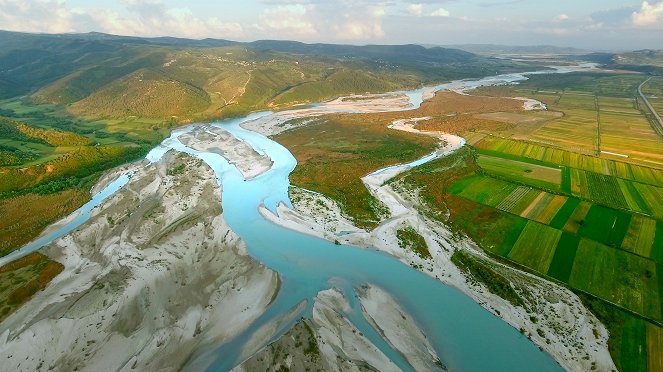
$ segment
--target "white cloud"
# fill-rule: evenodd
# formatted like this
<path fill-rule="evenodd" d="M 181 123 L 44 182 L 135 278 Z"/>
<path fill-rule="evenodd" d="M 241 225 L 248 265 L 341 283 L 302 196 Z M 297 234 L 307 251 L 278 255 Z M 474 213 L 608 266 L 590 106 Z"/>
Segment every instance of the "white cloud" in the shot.
<path fill-rule="evenodd" d="M 318 33 L 313 23 L 309 18 L 307 7 L 301 4 L 287 4 L 265 9 L 259 17 L 261 23 L 256 27 L 280 32 L 280 36 L 313 36 Z"/>
<path fill-rule="evenodd" d="M 423 12 L 423 5 L 421 4 L 409 4 L 407 8 L 408 13 L 415 16 L 422 16 Z"/>
<path fill-rule="evenodd" d="M 345 11 L 340 19 L 335 19 L 327 17 L 325 24 L 331 27 L 335 34 L 336 39 L 346 41 L 362 41 L 380 39 L 385 36 L 382 23 L 384 17 L 386 13 L 384 6 L 380 5 L 374 6 L 359 5 L 352 5 Z"/>
<path fill-rule="evenodd" d="M 177 8 L 169 8 L 159 0 L 124 0 L 126 12 L 121 13 L 111 10 L 97 10 L 80 14 L 81 18 L 88 17 L 105 32 L 122 35 L 149 36 L 176 36 L 194 38 L 214 37 L 219 38 L 234 38 L 241 37 L 244 32 L 243 27 L 238 23 L 226 23 L 215 17 L 205 19 L 194 15 L 190 9 L 185 7 Z"/>
<path fill-rule="evenodd" d="M 566 14 L 562 13 L 553 18 L 553 21 L 558 22 L 563 22 L 568 20 L 571 18 Z"/>
<path fill-rule="evenodd" d="M 61 0 L 0 0 L 0 29 L 15 31 L 59 33 L 70 32 L 74 31 L 74 27 L 72 21 L 73 14 L 66 6 L 65 2 Z"/>
<path fill-rule="evenodd" d="M 450 12 L 447 10 L 443 8 L 438 8 L 438 9 L 434 11 L 429 15 L 436 17 L 448 17 L 450 16 Z"/>
<path fill-rule="evenodd" d="M 648 1 L 643 1 L 640 10 L 632 13 L 632 21 L 635 26 L 638 27 L 663 26 L 663 1 L 658 3 L 654 3 L 650 4 Z"/>

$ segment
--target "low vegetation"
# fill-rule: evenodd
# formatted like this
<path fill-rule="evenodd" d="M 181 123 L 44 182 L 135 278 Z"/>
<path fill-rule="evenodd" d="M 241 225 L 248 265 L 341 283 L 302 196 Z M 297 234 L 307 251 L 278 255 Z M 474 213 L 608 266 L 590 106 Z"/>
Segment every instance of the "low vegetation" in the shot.
<path fill-rule="evenodd" d="M 374 228 L 380 220 L 382 213 L 381 206 L 371 195 L 361 181 L 361 177 L 384 166 L 411 161 L 431 152 L 437 144 L 433 139 L 387 129 L 388 122 L 379 119 L 371 120 L 365 115 L 335 115 L 320 119 L 313 123 L 278 135 L 275 139 L 286 146 L 297 157 L 298 166 L 290 177 L 292 184 L 322 193 L 338 202 L 347 214 L 352 217 L 357 225 L 366 228 Z"/>
<path fill-rule="evenodd" d="M 41 290 L 56 276 L 63 270 L 63 266 L 38 253 L 33 253 L 9 264 L 0 267 L 0 321 L 2 321 L 19 307 L 26 302 L 36 293 Z"/>
<path fill-rule="evenodd" d="M 426 243 L 423 237 L 417 233 L 417 231 L 410 226 L 396 230 L 396 234 L 399 244 L 401 248 L 414 251 L 418 255 L 423 258 L 430 258 L 431 256 L 430 252 Z"/>
<path fill-rule="evenodd" d="M 68 188 L 63 191 L 41 195 L 34 193 L 30 193 L 0 200 L 0 237 L 0 256 L 3 256 L 28 243 L 40 234 L 42 230 L 51 224 L 73 212 L 89 200 L 90 196 L 86 190 L 75 188 Z"/>
<path fill-rule="evenodd" d="M 456 250 L 452 256 L 451 260 L 456 266 L 471 276 L 470 278 L 482 284 L 492 293 L 510 302 L 515 306 L 525 307 L 525 303 L 512 286 L 509 280 L 493 269 L 488 263 L 477 257 L 461 250 Z"/>

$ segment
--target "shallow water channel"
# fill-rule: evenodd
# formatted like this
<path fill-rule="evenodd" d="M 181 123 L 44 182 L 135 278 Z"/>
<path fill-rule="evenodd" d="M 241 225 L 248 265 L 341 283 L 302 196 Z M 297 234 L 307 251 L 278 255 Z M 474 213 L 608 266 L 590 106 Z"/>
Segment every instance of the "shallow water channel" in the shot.
<path fill-rule="evenodd" d="M 286 148 L 259 133 L 243 129 L 240 124 L 272 113 L 263 112 L 211 124 L 228 131 L 274 161 L 270 170 L 250 180 L 245 180 L 237 169 L 219 154 L 194 150 L 182 144 L 177 138 L 184 133 L 190 132 L 194 126 L 180 128 L 147 155 L 149 162 L 157 161 L 170 149 L 189 153 L 203 160 L 212 167 L 222 188 L 222 206 L 225 218 L 232 229 L 245 241 L 252 256 L 280 274 L 281 288 L 273 303 L 263 315 L 246 330 L 228 343 L 202 351 L 191 359 L 190 369 L 228 370 L 243 360 L 238 360 L 246 343 L 258 329 L 279 319 L 303 302 L 307 305 L 288 321 L 280 323 L 272 340 L 263 340 L 264 346 L 287 332 L 296 320 L 311 315 L 313 300 L 319 291 L 334 287 L 342 291 L 350 303 L 352 309 L 345 315 L 359 330 L 403 370 L 411 369 L 402 356 L 392 348 L 364 318 L 354 291 L 365 284 L 376 285 L 387 291 L 424 331 L 445 366 L 451 370 L 466 371 L 556 371 L 562 369 L 555 361 L 514 328 L 479 305 L 460 291 L 414 269 L 383 252 L 344 245 L 339 245 L 273 224 L 260 215 L 258 207 L 263 204 L 273 212 L 279 202 L 291 206 L 288 198 L 289 176 L 297 162 Z M 128 181 L 130 175 L 125 175 L 109 185 L 78 211 L 76 216 L 58 228 L 0 260 L 0 265 L 13 261 L 69 233 L 87 221 L 92 210 L 106 198 L 121 189 Z M 462 89 L 517 82 L 527 79 L 523 74 L 508 74 L 476 80 L 454 82 L 407 92 L 413 107 L 419 107 L 427 93 L 442 89 Z M 435 158 L 429 155 L 410 164 L 415 166 Z M 558 69 L 557 73 L 569 72 L 574 69 Z"/>

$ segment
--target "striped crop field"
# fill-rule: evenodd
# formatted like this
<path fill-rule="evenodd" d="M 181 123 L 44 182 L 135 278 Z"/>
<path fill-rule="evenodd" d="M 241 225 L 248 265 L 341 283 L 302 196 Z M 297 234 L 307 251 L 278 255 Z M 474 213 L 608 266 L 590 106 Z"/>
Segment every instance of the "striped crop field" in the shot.
<path fill-rule="evenodd" d="M 601 144 L 601 151 L 613 154 L 618 154 L 629 157 L 629 161 L 644 165 L 663 166 L 663 142 L 660 137 L 653 129 L 648 119 L 639 113 L 635 114 L 631 114 L 608 112 L 601 112 L 600 118 Z"/>
<path fill-rule="evenodd" d="M 622 192 L 617 178 L 597 173 L 584 171 L 579 169 L 571 169 L 571 188 L 572 194 L 610 207 L 621 209 L 629 209 L 629 205 L 626 200 Z"/>
<path fill-rule="evenodd" d="M 485 155 L 479 155 L 476 163 L 488 173 L 511 180 L 516 182 L 544 188 L 552 190 L 560 190 L 562 179 L 562 170 L 558 167 L 554 167 L 532 164 L 533 163 Z"/>
<path fill-rule="evenodd" d="M 536 160 L 552 164 L 557 164 L 568 167 L 616 177 L 652 185 L 663 185 L 663 169 L 629 163 L 629 159 L 623 159 L 615 160 L 567 151 L 560 149 L 522 141 L 487 136 L 475 144 L 477 148 Z"/>
<path fill-rule="evenodd" d="M 569 284 L 573 287 L 589 293 L 656 321 L 661 321 L 661 307 L 656 266 L 654 262 L 648 259 L 586 239 L 582 239 L 579 245 L 569 280 Z"/>
<path fill-rule="evenodd" d="M 513 214 L 520 215 L 523 210 L 528 207 L 531 203 L 541 192 L 539 190 L 524 186 L 518 186 L 517 188 L 497 205 L 496 208 Z"/>
<path fill-rule="evenodd" d="M 550 200 L 542 211 L 537 215 L 532 217 L 535 221 L 545 224 L 549 224 L 562 208 L 564 206 L 568 199 L 567 197 L 558 195 L 554 195 Z"/>
<path fill-rule="evenodd" d="M 634 114 L 641 115 L 641 113 L 636 107 L 636 103 L 635 99 L 631 98 L 602 97 L 598 97 L 599 108 L 602 114 L 605 113 L 619 113 Z"/>
<path fill-rule="evenodd" d="M 595 95 L 590 93 L 584 92 L 576 92 L 568 90 L 565 90 L 558 102 L 556 106 L 559 108 L 573 108 L 589 110 L 596 111 Z"/>
<path fill-rule="evenodd" d="M 621 248 L 645 257 L 651 257 L 656 231 L 656 220 L 638 215 L 633 215 L 629 227 L 622 243 Z"/>
<path fill-rule="evenodd" d="M 621 191 L 630 210 L 647 215 L 651 215 L 653 213 L 649 207 L 647 202 L 642 196 L 636 187 L 634 182 L 629 181 L 621 179 L 617 180 Z"/>
<path fill-rule="evenodd" d="M 633 183 L 634 187 L 641 196 L 644 201 L 654 217 L 659 219 L 663 219 L 663 188 L 644 184 L 637 183 Z"/>
<path fill-rule="evenodd" d="M 663 185 L 663 170 L 639 166 L 620 162 L 616 162 L 616 176 L 623 179 L 632 180 L 641 183 L 653 185 Z"/>
<path fill-rule="evenodd" d="M 650 371 L 663 371 L 663 328 L 647 322 L 646 328 L 647 342 L 647 360 L 647 369 Z"/>
<path fill-rule="evenodd" d="M 535 131 L 529 136 L 531 140 L 541 143 L 559 147 L 566 150 L 576 152 L 587 154 L 595 154 L 597 150 L 597 142 L 598 128 L 596 111 L 591 110 L 575 109 L 565 110 L 565 117 L 551 121 Z"/>
<path fill-rule="evenodd" d="M 541 224 L 531 221 L 529 221 L 508 255 L 508 258 L 545 275 L 553 259 L 557 245 L 563 232 Z"/>
<path fill-rule="evenodd" d="M 545 224 L 549 224 L 566 202 L 568 198 L 563 196 L 542 192 L 538 197 L 534 199 L 530 205 L 521 212 L 520 216 Z"/>

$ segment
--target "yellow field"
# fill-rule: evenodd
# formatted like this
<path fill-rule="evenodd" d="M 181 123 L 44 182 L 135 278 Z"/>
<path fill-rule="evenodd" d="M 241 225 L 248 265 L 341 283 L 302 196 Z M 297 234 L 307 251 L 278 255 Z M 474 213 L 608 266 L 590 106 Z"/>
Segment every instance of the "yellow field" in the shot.
<path fill-rule="evenodd" d="M 554 256 L 555 250 L 562 233 L 561 231 L 529 220 L 523 231 L 507 257 L 528 267 L 533 269 L 542 274 L 546 274 Z"/>
<path fill-rule="evenodd" d="M 656 220 L 655 220 L 638 215 L 633 215 L 629 228 L 622 244 L 622 248 L 645 257 L 650 257 L 652 247 L 653 247 L 656 230 Z"/>
<path fill-rule="evenodd" d="M 489 150 L 503 152 L 509 154 L 561 165 L 582 170 L 614 176 L 647 184 L 656 185 L 663 184 L 663 170 L 650 167 L 629 163 L 636 160 L 628 158 L 607 159 L 605 154 L 601 157 L 571 152 L 565 150 L 524 141 L 486 136 L 475 142 L 476 147 Z"/>
<path fill-rule="evenodd" d="M 547 204 L 544 208 L 537 216 L 533 216 L 533 219 L 541 223 L 545 224 L 549 224 L 569 198 L 559 195 L 554 195 Z"/>
<path fill-rule="evenodd" d="M 564 230 L 576 234 L 581 225 L 580 222 L 584 220 L 588 212 L 592 205 L 592 204 L 588 202 L 582 201 L 576 209 L 571 216 L 564 227 Z"/>
<path fill-rule="evenodd" d="M 652 129 L 651 125 L 647 119 L 639 113 L 623 113 L 607 112 L 601 111 L 600 117 L 601 139 L 601 150 L 605 156 L 607 152 L 628 156 L 631 161 L 635 161 L 647 165 L 663 165 L 663 142 L 658 134 Z"/>
<path fill-rule="evenodd" d="M 647 322 L 646 330 L 647 338 L 647 348 L 648 364 L 647 362 L 648 371 L 663 371 L 663 328 L 657 326 Z"/>

